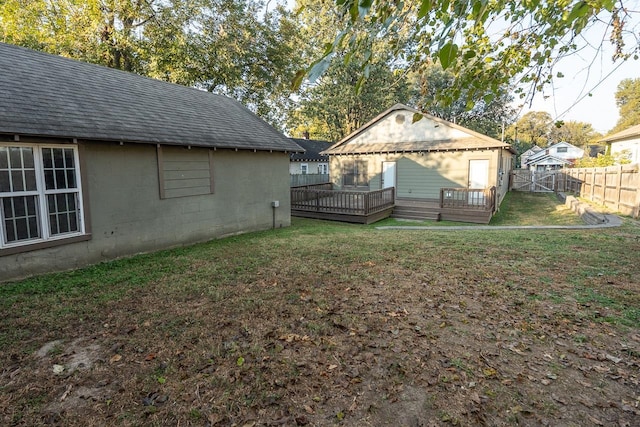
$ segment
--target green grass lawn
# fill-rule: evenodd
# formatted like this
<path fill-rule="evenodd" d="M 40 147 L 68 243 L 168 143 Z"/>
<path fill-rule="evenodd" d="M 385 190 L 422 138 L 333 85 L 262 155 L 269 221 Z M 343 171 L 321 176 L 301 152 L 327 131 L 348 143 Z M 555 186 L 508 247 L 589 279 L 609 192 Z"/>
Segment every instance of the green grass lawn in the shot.
<path fill-rule="evenodd" d="M 640 225 L 627 219 L 620 228 L 587 230 L 496 230 L 434 231 L 380 230 L 367 226 L 295 218 L 289 228 L 247 234 L 0 285 L 0 425 L 349 425 L 411 425 L 416 420 L 432 420 L 437 425 L 549 425 L 634 424 L 640 368 Z M 529 222 L 564 223 L 568 217 L 550 197 L 510 194 L 497 223 Z M 76 369 L 70 368 L 81 355 L 84 365 Z"/>

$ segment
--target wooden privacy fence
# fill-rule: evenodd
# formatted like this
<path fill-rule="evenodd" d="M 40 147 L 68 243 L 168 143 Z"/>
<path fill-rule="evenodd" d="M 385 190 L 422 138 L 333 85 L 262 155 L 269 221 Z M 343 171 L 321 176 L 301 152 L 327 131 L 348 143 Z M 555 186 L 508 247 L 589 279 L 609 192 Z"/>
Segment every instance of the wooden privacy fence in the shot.
<path fill-rule="evenodd" d="M 511 170 L 510 190 L 532 192 L 554 192 L 556 188 L 556 182 L 558 171 L 538 171 L 525 169 Z"/>
<path fill-rule="evenodd" d="M 575 193 L 588 200 L 598 203 L 623 214 L 638 218 L 640 214 L 640 173 L 638 164 L 615 166 L 603 168 L 576 168 L 559 170 L 556 182 L 556 191 L 570 192 Z"/>
<path fill-rule="evenodd" d="M 492 187 L 488 189 L 476 189 L 454 188 L 441 188 L 440 193 L 440 207 L 443 208 L 470 209 L 474 209 L 486 211 L 493 211 L 495 206 L 496 191 L 496 187 Z"/>
<path fill-rule="evenodd" d="M 294 210 L 333 213 L 352 215 L 361 215 L 366 216 L 393 207 L 395 202 L 395 190 L 393 187 L 380 190 L 363 192 L 359 191 L 344 191 L 328 190 L 312 188 L 291 188 L 291 209 Z"/>

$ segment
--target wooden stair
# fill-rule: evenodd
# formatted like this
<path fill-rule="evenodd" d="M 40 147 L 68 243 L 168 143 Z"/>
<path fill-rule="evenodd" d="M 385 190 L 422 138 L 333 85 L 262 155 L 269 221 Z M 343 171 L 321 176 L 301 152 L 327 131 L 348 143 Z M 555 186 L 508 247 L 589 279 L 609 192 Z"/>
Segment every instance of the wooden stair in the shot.
<path fill-rule="evenodd" d="M 417 220 L 421 221 L 428 220 L 439 221 L 440 217 L 439 208 L 420 206 L 396 205 L 390 217 L 393 218 L 400 219 Z"/>

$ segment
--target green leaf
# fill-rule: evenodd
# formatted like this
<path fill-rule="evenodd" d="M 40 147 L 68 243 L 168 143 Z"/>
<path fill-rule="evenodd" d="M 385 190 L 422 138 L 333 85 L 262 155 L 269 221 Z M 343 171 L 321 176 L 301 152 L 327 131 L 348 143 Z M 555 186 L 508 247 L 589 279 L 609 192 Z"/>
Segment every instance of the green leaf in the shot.
<path fill-rule="evenodd" d="M 452 64 L 456 61 L 457 56 L 458 52 L 458 47 L 456 44 L 449 42 L 442 47 L 438 53 L 438 57 L 443 68 L 446 69 Z"/>
<path fill-rule="evenodd" d="M 352 23 L 353 21 L 354 23 L 357 19 L 359 14 L 359 9 L 357 1 L 355 1 L 352 5 L 349 11 Z"/>
<path fill-rule="evenodd" d="M 309 73 L 309 77 L 308 77 L 311 82 L 315 82 L 328 68 L 331 62 L 331 57 L 325 57 L 318 61 L 311 67 Z"/>
<path fill-rule="evenodd" d="M 418 19 L 424 18 L 431 9 L 432 7 L 432 1 L 430 0 L 422 0 L 422 1 L 418 14 Z"/>
<path fill-rule="evenodd" d="M 567 18 L 570 23 L 578 18 L 585 17 L 589 11 L 589 7 L 587 3 L 584 1 L 580 1 L 573 7 Z"/>
<path fill-rule="evenodd" d="M 299 89 L 306 74 L 306 70 L 299 70 L 292 81 L 291 88 L 292 91 L 296 91 Z"/>
<path fill-rule="evenodd" d="M 421 114 L 419 113 L 415 113 L 413 114 L 412 123 L 415 123 L 424 118 L 425 117 Z"/>
<path fill-rule="evenodd" d="M 245 359 L 241 356 L 239 357 L 238 358 L 236 362 L 237 366 L 239 367 L 243 366 L 243 365 L 245 361 Z"/>

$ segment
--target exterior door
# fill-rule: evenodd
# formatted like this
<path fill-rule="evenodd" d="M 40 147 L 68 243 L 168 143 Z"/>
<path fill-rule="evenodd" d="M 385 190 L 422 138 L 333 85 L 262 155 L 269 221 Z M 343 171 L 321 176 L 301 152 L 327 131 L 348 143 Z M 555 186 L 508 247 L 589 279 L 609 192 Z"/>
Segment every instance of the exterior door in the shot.
<path fill-rule="evenodd" d="M 469 160 L 469 177 L 468 188 L 476 191 L 469 191 L 468 196 L 468 203 L 472 206 L 484 206 L 485 202 L 485 197 L 484 190 L 488 187 L 489 171 L 489 160 Z"/>
<path fill-rule="evenodd" d="M 488 187 L 489 164 L 489 160 L 469 160 L 469 179 L 468 188 L 473 189 L 484 189 Z"/>
<path fill-rule="evenodd" d="M 382 188 L 388 188 L 396 186 L 396 162 L 382 162 Z"/>

